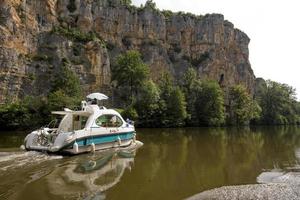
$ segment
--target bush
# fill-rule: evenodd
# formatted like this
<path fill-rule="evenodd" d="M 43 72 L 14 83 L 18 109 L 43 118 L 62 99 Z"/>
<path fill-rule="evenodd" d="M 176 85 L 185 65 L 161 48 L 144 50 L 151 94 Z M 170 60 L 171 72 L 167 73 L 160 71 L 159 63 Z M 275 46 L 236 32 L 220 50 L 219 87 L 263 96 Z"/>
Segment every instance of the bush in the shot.
<path fill-rule="evenodd" d="M 81 99 L 72 97 L 66 94 L 63 90 L 60 89 L 56 91 L 49 94 L 48 101 L 48 107 L 50 111 L 57 110 L 62 110 L 65 108 L 75 109 L 76 108 L 80 105 Z"/>
<path fill-rule="evenodd" d="M 0 127 L 5 130 L 8 129 L 33 129 L 38 127 L 46 123 L 49 119 L 49 112 L 46 104 L 46 100 L 41 97 L 34 97 L 28 96 L 22 101 L 18 101 L 4 105 L 0 105 Z"/>
<path fill-rule="evenodd" d="M 80 81 L 76 74 L 70 69 L 69 68 L 69 61 L 65 58 L 63 58 L 62 61 L 62 66 L 60 71 L 57 75 L 53 83 L 51 92 L 55 92 L 56 91 L 61 90 L 67 95 L 71 97 L 81 97 L 82 92 L 80 84 Z"/>
<path fill-rule="evenodd" d="M 32 56 L 32 60 L 35 61 L 42 61 L 51 62 L 53 59 L 53 57 L 45 55 L 39 54 Z"/>
<path fill-rule="evenodd" d="M 94 41 L 98 42 L 104 47 L 106 46 L 104 40 L 103 40 L 97 36 L 98 35 L 94 32 L 91 32 L 85 33 L 76 28 L 66 28 L 58 26 L 59 27 L 53 27 L 52 31 L 51 32 L 53 35 L 54 33 L 57 34 L 62 35 L 67 38 L 74 41 L 80 42 L 84 42 Z"/>
<path fill-rule="evenodd" d="M 125 109 L 122 113 L 122 117 L 126 120 L 127 119 L 133 120 L 137 120 L 138 118 L 139 117 L 137 112 L 133 106 L 129 106 L 129 107 Z"/>
<path fill-rule="evenodd" d="M 170 19 L 174 14 L 172 11 L 168 10 L 163 10 L 162 13 L 164 15 L 166 19 Z"/>

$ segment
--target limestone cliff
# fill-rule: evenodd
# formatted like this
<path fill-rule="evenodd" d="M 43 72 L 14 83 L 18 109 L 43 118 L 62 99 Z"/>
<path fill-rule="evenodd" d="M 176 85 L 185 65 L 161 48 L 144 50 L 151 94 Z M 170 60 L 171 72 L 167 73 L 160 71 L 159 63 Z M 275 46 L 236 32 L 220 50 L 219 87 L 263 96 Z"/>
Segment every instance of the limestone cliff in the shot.
<path fill-rule="evenodd" d="M 110 67 L 117 55 L 129 49 L 136 49 L 142 53 L 144 61 L 149 65 L 152 77 L 155 81 L 163 71 L 168 71 L 178 79 L 190 65 L 198 69 L 199 77 L 213 79 L 219 81 L 225 89 L 234 84 L 240 83 L 246 86 L 251 93 L 254 89 L 255 78 L 248 59 L 248 44 L 250 40 L 245 33 L 237 29 L 220 14 L 213 14 L 202 16 L 181 13 L 161 12 L 150 6 L 139 8 L 127 5 L 121 0 L 0 0 L 0 103 L 9 100 L 15 100 L 26 95 L 46 95 L 51 88 L 51 83 L 60 69 L 62 64 L 67 62 L 78 75 L 86 93 L 93 91 L 110 91 Z"/>

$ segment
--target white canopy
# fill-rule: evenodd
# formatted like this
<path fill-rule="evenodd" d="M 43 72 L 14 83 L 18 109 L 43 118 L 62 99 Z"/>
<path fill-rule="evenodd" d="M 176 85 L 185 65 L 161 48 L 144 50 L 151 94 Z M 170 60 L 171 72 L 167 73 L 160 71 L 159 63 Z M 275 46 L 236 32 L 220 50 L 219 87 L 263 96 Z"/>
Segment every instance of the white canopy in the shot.
<path fill-rule="evenodd" d="M 109 98 L 105 95 L 101 93 L 93 93 L 91 94 L 87 95 L 89 96 L 85 96 L 89 99 L 90 99 L 105 100 Z"/>
<path fill-rule="evenodd" d="M 92 114 L 92 113 L 85 111 L 53 111 L 50 113 L 60 115 L 65 115 L 70 114 L 75 115 L 88 116 Z"/>

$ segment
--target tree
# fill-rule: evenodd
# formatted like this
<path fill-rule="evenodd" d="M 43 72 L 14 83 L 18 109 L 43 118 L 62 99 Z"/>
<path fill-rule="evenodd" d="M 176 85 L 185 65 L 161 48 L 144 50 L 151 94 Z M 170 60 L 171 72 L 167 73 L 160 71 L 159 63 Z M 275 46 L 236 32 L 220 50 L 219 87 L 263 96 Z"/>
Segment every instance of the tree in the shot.
<path fill-rule="evenodd" d="M 78 76 L 70 69 L 70 64 L 66 58 L 63 58 L 62 61 L 62 66 L 59 73 L 57 74 L 53 84 L 52 87 L 52 91 L 50 92 L 55 92 L 59 90 L 60 90 L 66 94 L 64 95 L 66 95 L 70 97 L 78 98 L 82 97 L 82 90 Z"/>
<path fill-rule="evenodd" d="M 159 89 L 155 83 L 151 80 L 149 80 L 144 83 L 139 92 L 135 106 L 136 109 L 139 117 L 138 123 L 143 126 L 146 127 L 154 127 L 159 125 L 160 108 L 159 104 L 160 98 L 160 93 Z"/>
<path fill-rule="evenodd" d="M 132 1 L 130 0 L 122 0 L 123 5 L 127 5 L 128 6 L 132 4 Z"/>
<path fill-rule="evenodd" d="M 51 92 L 48 96 L 48 107 L 50 110 L 60 110 L 66 107 L 70 108 L 74 108 L 80 105 L 80 102 L 82 98 L 82 90 L 78 76 L 70 69 L 70 65 L 69 61 L 65 58 L 63 58 L 62 61 L 62 66 L 60 71 L 57 75 L 52 86 L 52 88 Z"/>
<path fill-rule="evenodd" d="M 185 120 L 187 115 L 186 108 L 186 103 L 185 98 L 183 93 L 180 89 L 179 87 L 174 87 L 170 95 L 170 98 L 167 104 L 169 119 L 169 124 L 176 127 L 179 126 L 183 126 L 184 124 L 184 120 Z"/>
<path fill-rule="evenodd" d="M 198 93 L 197 98 L 195 104 L 195 108 L 197 112 L 197 115 L 198 125 L 213 126 L 218 126 L 223 124 L 224 122 L 225 117 L 224 110 L 224 101 L 223 92 L 218 83 L 214 81 L 202 81 L 201 86 L 201 91 Z"/>
<path fill-rule="evenodd" d="M 201 91 L 201 84 L 200 80 L 197 76 L 197 71 L 193 68 L 191 67 L 187 69 L 187 70 L 183 76 L 180 84 L 183 92 L 184 93 L 187 104 L 186 108 L 187 112 L 187 116 L 186 121 L 187 125 L 191 125 L 193 126 L 198 125 L 197 115 L 197 111 L 195 107 L 197 98 L 197 96 Z"/>
<path fill-rule="evenodd" d="M 152 0 L 147 0 L 145 4 L 145 7 L 148 7 L 154 10 L 156 9 L 156 3 Z"/>
<path fill-rule="evenodd" d="M 283 84 L 269 80 L 266 82 L 265 87 L 261 88 L 257 93 L 256 99 L 257 99 L 262 109 L 261 123 L 266 124 L 295 124 L 299 122 L 299 118 L 298 107 L 297 105 L 295 89 L 290 86 L 286 84 Z"/>
<path fill-rule="evenodd" d="M 21 101 L 17 101 L 2 105 L 0 105 L 0 127 L 3 129 L 21 129 L 36 128 L 43 124 L 47 123 L 49 112 L 47 108 L 45 98 L 39 97 L 35 97 L 27 96 Z"/>
<path fill-rule="evenodd" d="M 257 103 L 252 98 L 249 94 L 244 86 L 240 85 L 236 85 L 236 86 L 231 87 L 229 93 L 229 124 L 238 125 L 244 125 L 249 124 L 250 120 L 258 118 L 261 110 Z"/>
<path fill-rule="evenodd" d="M 49 94 L 48 99 L 48 107 L 50 111 L 57 110 L 62 110 L 67 107 L 68 108 L 72 109 L 76 108 L 79 104 L 81 100 L 73 97 L 71 97 L 65 93 L 62 89 L 60 89 L 56 91 Z"/>
<path fill-rule="evenodd" d="M 137 94 L 138 89 L 142 86 L 143 82 L 148 79 L 149 75 L 149 70 L 148 66 L 144 64 L 141 58 L 141 56 L 139 52 L 132 50 L 131 51 L 127 51 L 126 53 L 119 56 L 118 57 L 115 65 L 113 65 L 112 70 L 112 81 L 116 81 L 117 87 L 129 87 L 131 100 L 130 98 L 131 103 L 133 103 L 133 96 Z"/>
<path fill-rule="evenodd" d="M 160 91 L 160 100 L 159 104 L 160 108 L 160 112 L 161 114 L 159 118 L 162 125 L 163 126 L 169 127 L 180 126 L 184 125 L 184 121 L 187 115 L 186 112 L 186 102 L 183 94 L 179 87 L 174 87 L 173 81 L 171 75 L 168 73 L 164 73 L 161 78 L 160 81 L 159 85 Z"/>

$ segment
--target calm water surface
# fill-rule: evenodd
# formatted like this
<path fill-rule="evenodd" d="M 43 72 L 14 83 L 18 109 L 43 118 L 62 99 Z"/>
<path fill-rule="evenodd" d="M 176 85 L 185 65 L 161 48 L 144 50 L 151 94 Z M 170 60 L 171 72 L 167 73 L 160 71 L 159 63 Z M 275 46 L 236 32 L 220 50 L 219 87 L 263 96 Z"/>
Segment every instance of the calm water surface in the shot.
<path fill-rule="evenodd" d="M 290 171 L 299 169 L 300 157 L 300 128 L 294 127 L 256 127 L 254 128 L 195 128 L 173 129 L 138 129 L 138 139 L 145 143 L 137 152 L 130 153 L 121 151 L 115 152 L 110 151 L 67 157 L 55 155 L 50 155 L 34 152 L 25 152 L 18 149 L 27 133 L 10 132 L 6 133 L 0 133 L 0 199 L 113 199 L 144 199 L 182 199 L 205 190 L 226 185 L 232 185 L 256 183 L 259 175 L 264 172 L 273 171 Z"/>

